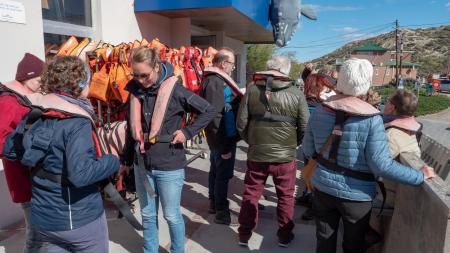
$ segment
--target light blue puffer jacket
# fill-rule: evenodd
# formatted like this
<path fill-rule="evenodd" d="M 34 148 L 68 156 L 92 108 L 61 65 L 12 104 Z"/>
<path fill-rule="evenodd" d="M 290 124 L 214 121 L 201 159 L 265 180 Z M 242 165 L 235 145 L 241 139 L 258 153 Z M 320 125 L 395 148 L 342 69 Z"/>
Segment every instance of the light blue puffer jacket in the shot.
<path fill-rule="evenodd" d="M 381 116 L 366 117 L 352 116 L 346 120 L 338 150 L 337 160 L 340 166 L 363 172 L 370 172 L 377 176 L 397 181 L 401 183 L 412 185 L 420 185 L 424 180 L 423 173 L 401 164 L 393 160 L 390 156 L 383 123 Z M 376 191 L 375 182 L 364 181 L 341 175 L 322 166 L 318 165 L 313 174 L 312 181 L 315 188 L 320 191 L 340 198 L 358 201 L 370 201 L 374 198 Z M 335 120 L 335 113 L 325 109 L 320 104 L 311 116 L 308 124 L 303 143 L 303 147 L 306 157 L 311 158 L 315 152 L 319 153 L 320 149 L 334 128 Z M 326 151 L 323 158 L 328 158 L 328 151 Z"/>

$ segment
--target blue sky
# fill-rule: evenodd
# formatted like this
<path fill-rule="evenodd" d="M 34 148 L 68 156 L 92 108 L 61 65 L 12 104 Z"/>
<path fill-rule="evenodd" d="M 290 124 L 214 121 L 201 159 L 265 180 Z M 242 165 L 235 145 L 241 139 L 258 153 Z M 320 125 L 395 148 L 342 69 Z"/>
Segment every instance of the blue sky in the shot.
<path fill-rule="evenodd" d="M 410 29 L 423 27 L 423 28 L 443 25 L 442 23 L 450 26 L 450 0 L 362 0 L 358 1 L 354 0 L 342 0 L 336 1 L 316 0 L 302 0 L 302 6 L 308 5 L 314 8 L 318 16 L 318 21 L 313 21 L 309 20 L 302 16 L 296 34 L 287 47 L 281 50 L 281 52 L 290 51 L 295 51 L 298 59 L 302 62 L 311 60 L 331 52 L 349 42 L 370 37 L 393 30 L 395 20 L 398 19 L 401 27 Z"/>

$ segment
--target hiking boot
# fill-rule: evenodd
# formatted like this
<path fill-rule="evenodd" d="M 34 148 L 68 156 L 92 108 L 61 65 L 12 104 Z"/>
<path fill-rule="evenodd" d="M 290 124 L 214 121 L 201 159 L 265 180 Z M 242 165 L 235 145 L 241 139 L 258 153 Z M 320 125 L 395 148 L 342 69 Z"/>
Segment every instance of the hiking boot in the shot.
<path fill-rule="evenodd" d="M 306 221 L 313 220 L 315 215 L 313 210 L 312 208 L 308 208 L 303 214 L 301 217 L 302 220 L 308 220 Z"/>
<path fill-rule="evenodd" d="M 288 237 L 287 238 L 282 240 L 283 239 L 279 239 L 279 243 L 278 244 L 280 247 L 287 248 L 291 243 L 294 238 L 295 237 L 293 233 L 290 233 Z"/>
<path fill-rule="evenodd" d="M 215 223 L 220 224 L 232 226 L 237 226 L 239 225 L 238 221 L 238 217 L 234 214 L 231 213 L 229 209 L 225 210 L 216 210 L 216 213 L 214 221 Z"/>
<path fill-rule="evenodd" d="M 216 214 L 215 201 L 211 199 L 209 201 L 209 206 L 208 213 L 211 214 Z"/>

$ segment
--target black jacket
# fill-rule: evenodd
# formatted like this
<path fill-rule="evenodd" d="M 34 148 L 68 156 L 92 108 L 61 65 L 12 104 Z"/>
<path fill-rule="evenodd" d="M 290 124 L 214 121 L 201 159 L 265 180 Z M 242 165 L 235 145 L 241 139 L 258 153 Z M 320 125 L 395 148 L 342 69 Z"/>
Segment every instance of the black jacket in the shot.
<path fill-rule="evenodd" d="M 186 139 L 190 139 L 201 131 L 213 118 L 216 113 L 214 107 L 202 98 L 190 91 L 184 88 L 179 80 L 176 85 L 169 103 L 164 121 L 161 127 L 160 135 L 171 135 L 177 130 L 182 129 L 182 121 L 185 114 L 191 112 L 198 114 L 197 119 L 190 125 L 186 126 L 181 130 L 184 132 Z M 174 170 L 183 168 L 186 159 L 183 144 L 157 143 L 155 145 L 147 144 L 145 157 L 147 161 L 148 169 L 167 170 Z M 170 68 L 168 73 L 162 78 L 154 85 L 146 89 L 137 82 L 132 80 L 127 86 L 127 90 L 132 94 L 141 100 L 143 113 L 142 118 L 142 129 L 144 133 L 150 132 L 151 116 L 153 113 L 157 93 L 160 83 L 172 75 Z M 126 142 L 122 159 L 122 164 L 131 165 L 135 158 L 134 148 L 136 143 L 131 134 L 130 126 L 128 126 Z"/>
<path fill-rule="evenodd" d="M 226 136 L 224 115 L 225 101 L 224 88 L 226 84 L 224 79 L 216 74 L 210 74 L 205 76 L 202 83 L 202 95 L 209 103 L 213 105 L 217 112 L 213 120 L 205 129 L 208 144 L 210 149 L 220 152 L 223 154 L 229 153 L 239 139 L 238 133 L 235 138 L 229 138 Z M 233 96 L 231 105 L 236 120 L 240 100 L 238 96 Z"/>

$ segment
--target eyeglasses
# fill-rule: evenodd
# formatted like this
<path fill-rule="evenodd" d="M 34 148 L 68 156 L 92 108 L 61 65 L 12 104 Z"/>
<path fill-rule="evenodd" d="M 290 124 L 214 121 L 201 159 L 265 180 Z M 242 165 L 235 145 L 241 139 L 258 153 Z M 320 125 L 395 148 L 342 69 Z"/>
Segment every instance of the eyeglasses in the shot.
<path fill-rule="evenodd" d="M 235 62 L 225 61 L 226 62 L 234 66 L 235 66 Z"/>
<path fill-rule="evenodd" d="M 141 79 L 146 80 L 150 77 L 151 73 L 145 74 L 138 74 L 132 73 L 134 74 L 131 74 L 134 80 L 135 79 Z"/>

